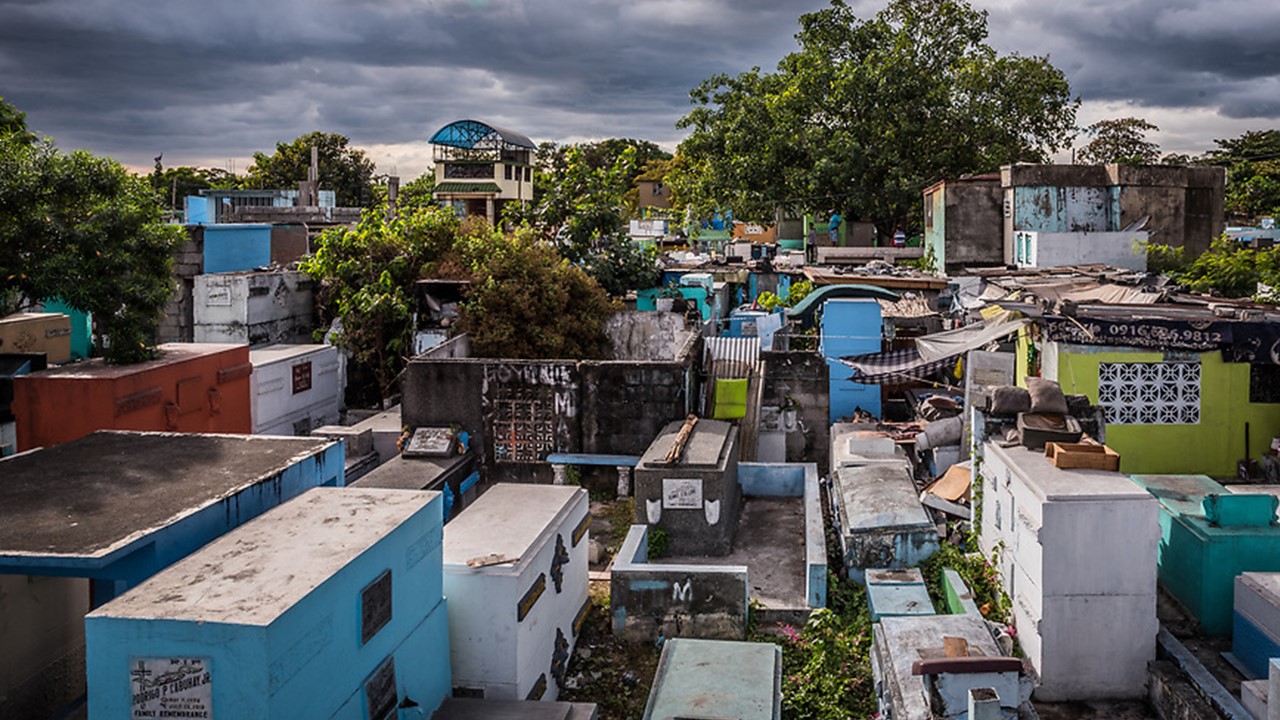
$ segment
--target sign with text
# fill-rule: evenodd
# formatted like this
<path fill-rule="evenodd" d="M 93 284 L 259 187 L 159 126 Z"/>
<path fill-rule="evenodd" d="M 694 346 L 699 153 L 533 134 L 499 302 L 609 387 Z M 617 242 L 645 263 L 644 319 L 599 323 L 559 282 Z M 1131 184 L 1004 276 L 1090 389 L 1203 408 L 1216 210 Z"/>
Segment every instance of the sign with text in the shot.
<path fill-rule="evenodd" d="M 198 718 L 207 720 L 212 718 L 212 685 L 208 658 L 135 658 L 132 662 L 131 676 L 132 720 L 156 718 Z"/>
<path fill-rule="evenodd" d="M 312 389 L 312 363 L 309 361 L 292 365 L 292 394 L 298 394 Z"/>
<path fill-rule="evenodd" d="M 685 479 L 663 478 L 663 509 L 702 509 L 703 492 L 702 481 L 698 479 Z"/>

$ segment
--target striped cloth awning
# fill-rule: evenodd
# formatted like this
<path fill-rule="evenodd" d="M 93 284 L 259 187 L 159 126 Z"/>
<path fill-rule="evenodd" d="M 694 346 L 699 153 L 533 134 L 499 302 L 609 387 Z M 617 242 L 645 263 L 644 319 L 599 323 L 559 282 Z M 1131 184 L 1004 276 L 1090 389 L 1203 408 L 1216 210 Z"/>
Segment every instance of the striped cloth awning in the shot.
<path fill-rule="evenodd" d="M 929 361 L 922 359 L 915 347 L 886 352 L 874 353 L 838 358 L 840 362 L 853 368 L 855 372 L 850 381 L 866 384 L 892 384 L 901 383 L 913 379 L 925 379 L 940 370 L 954 366 L 958 354 Z"/>

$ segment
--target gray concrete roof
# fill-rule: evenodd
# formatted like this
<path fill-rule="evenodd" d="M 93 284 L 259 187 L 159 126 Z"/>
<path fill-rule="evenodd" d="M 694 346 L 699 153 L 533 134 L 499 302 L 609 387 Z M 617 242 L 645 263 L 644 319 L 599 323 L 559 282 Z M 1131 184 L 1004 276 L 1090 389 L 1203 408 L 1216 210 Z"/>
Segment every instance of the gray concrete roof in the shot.
<path fill-rule="evenodd" d="M 675 464 L 684 467 L 716 467 L 722 462 L 732 433 L 736 432 L 734 426 L 728 422 L 706 419 L 700 419 L 694 428 L 686 445 L 680 462 Z M 669 467 L 674 464 L 666 463 L 665 458 L 683 425 L 683 421 L 674 421 L 666 426 L 659 435 L 650 445 L 640 460 L 639 467 Z"/>
<path fill-rule="evenodd" d="M 261 348 L 249 350 L 250 361 L 254 366 L 258 366 L 305 356 L 324 350 L 332 346 L 322 344 L 275 344 Z"/>
<path fill-rule="evenodd" d="M 778 717 L 776 703 L 779 698 L 781 660 L 779 646 L 769 643 L 760 643 L 674 638 L 665 643 L 644 716 L 646 720 L 662 720 L 682 717 L 737 718 L 744 720 L 769 720 Z"/>
<path fill-rule="evenodd" d="M 0 508 L 4 508 L 4 522 L 0 522 L 0 556 L 66 556 L 101 557 L 122 546 L 276 474 L 332 444 L 323 438 L 287 438 L 228 435 L 101 431 L 77 440 L 0 461 Z"/>
<path fill-rule="evenodd" d="M 578 487 L 500 483 L 494 486 L 447 524 L 444 531 L 444 565 L 464 566 L 469 560 L 494 554 L 524 559 L 550 522 L 566 513 L 579 496 L 585 496 L 586 491 Z"/>
<path fill-rule="evenodd" d="M 429 503 L 439 493 L 347 488 L 315 488 L 226 534 L 95 611 L 89 617 L 144 618 L 260 625 L 267 625 Z"/>
<path fill-rule="evenodd" d="M 407 458 L 402 456 L 393 458 L 350 484 L 351 487 L 421 490 L 456 466 L 469 460 L 465 454 L 448 457 L 428 458 Z"/>

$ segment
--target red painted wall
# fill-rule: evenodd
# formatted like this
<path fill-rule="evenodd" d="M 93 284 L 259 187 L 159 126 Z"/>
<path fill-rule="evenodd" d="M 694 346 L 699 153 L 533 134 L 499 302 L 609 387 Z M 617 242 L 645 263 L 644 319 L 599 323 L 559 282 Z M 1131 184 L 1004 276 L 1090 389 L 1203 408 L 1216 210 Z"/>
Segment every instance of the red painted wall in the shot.
<path fill-rule="evenodd" d="M 172 343 L 161 345 L 159 359 L 129 366 L 109 366 L 96 359 L 15 378 L 13 408 L 19 451 L 67 442 L 102 429 L 250 434 L 251 430 L 250 391 L 251 368 L 247 345 Z"/>

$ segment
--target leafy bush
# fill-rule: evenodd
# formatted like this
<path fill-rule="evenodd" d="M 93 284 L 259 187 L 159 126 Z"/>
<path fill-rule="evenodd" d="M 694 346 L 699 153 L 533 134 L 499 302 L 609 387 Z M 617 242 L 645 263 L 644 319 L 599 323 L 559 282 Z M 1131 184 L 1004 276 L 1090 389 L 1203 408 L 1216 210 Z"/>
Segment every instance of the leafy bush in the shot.
<path fill-rule="evenodd" d="M 865 592 L 860 586 L 832 575 L 829 579 L 829 608 L 815 610 L 803 628 L 783 627 L 782 647 L 783 651 L 783 717 L 799 720 L 841 720 L 871 717 L 877 709 L 869 655 L 872 642 L 871 625 Z"/>
<path fill-rule="evenodd" d="M 647 552 L 650 559 L 662 558 L 666 556 L 669 548 L 669 535 L 665 530 L 658 528 L 650 528 L 647 537 Z"/>
<path fill-rule="evenodd" d="M 945 595 L 942 584 L 943 569 L 948 568 L 955 570 L 969 587 L 973 594 L 974 600 L 985 618 L 993 621 L 1006 623 L 1010 621 L 1011 601 L 1004 589 L 995 566 L 999 553 L 989 559 L 977 550 L 975 539 L 969 538 L 960 546 L 944 543 L 940 549 L 921 565 L 921 570 L 931 597 L 936 607 L 945 607 Z"/>

